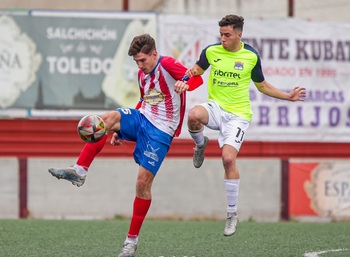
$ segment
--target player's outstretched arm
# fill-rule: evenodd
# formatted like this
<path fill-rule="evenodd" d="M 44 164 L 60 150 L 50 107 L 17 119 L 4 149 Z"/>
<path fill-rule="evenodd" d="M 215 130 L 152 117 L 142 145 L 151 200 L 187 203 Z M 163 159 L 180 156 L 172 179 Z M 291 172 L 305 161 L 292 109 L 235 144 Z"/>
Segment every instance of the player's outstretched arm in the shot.
<path fill-rule="evenodd" d="M 284 100 L 293 101 L 304 101 L 304 99 L 306 95 L 306 89 L 303 87 L 296 86 L 288 93 L 281 90 L 275 87 L 266 81 L 264 80 L 264 81 L 259 83 L 255 81 L 255 84 L 257 88 L 260 92 L 272 97 Z"/>
<path fill-rule="evenodd" d="M 306 89 L 303 87 L 296 86 L 290 91 L 289 95 L 290 93 L 290 99 L 288 100 L 293 101 L 304 101 L 304 99 L 306 96 Z"/>

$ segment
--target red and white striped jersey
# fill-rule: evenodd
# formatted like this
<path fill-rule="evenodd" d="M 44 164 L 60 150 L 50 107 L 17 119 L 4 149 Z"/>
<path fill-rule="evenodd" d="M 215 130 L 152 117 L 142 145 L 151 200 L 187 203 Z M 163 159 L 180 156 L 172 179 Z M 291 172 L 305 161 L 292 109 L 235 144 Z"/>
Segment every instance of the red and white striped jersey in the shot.
<path fill-rule="evenodd" d="M 173 58 L 168 56 L 160 56 L 157 64 L 153 71 L 149 74 L 144 74 L 140 69 L 138 73 L 138 80 L 140 88 L 141 98 L 141 105 L 139 109 L 142 114 L 157 128 L 171 136 L 177 136 L 180 134 L 182 122 L 185 110 L 185 92 L 180 95 L 174 91 L 175 82 L 183 78 L 187 69 L 179 62 Z"/>

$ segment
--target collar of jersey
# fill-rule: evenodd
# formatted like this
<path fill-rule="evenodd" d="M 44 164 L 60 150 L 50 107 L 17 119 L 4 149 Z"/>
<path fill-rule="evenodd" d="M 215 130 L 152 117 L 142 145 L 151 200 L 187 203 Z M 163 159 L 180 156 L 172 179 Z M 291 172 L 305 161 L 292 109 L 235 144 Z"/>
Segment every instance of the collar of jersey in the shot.
<path fill-rule="evenodd" d="M 157 66 L 158 66 L 162 57 L 161 55 L 160 55 L 157 63 L 153 70 L 148 74 L 154 74 L 155 71 Z"/>

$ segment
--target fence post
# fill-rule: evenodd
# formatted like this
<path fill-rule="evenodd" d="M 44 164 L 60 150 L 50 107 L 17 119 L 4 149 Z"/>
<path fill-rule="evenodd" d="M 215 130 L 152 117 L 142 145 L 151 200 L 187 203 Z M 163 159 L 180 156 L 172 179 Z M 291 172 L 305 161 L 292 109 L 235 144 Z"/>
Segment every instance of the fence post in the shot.
<path fill-rule="evenodd" d="M 289 160 L 287 159 L 282 159 L 281 162 L 281 212 L 280 216 L 281 220 L 288 221 L 290 217 L 289 216 Z"/>
<path fill-rule="evenodd" d="M 27 177 L 28 173 L 27 166 L 27 158 L 19 158 L 19 207 L 19 218 L 27 218 L 28 216 L 27 200 L 28 194 L 28 181 Z"/>

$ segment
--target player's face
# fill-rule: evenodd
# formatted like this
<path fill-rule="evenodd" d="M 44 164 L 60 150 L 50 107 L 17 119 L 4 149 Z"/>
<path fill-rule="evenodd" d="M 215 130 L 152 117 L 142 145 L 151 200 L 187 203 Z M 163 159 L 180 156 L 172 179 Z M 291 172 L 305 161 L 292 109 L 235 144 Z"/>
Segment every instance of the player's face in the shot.
<path fill-rule="evenodd" d="M 225 27 L 220 27 L 220 37 L 221 43 L 224 48 L 229 51 L 237 51 L 239 50 L 241 46 L 240 45 L 242 34 L 243 33 L 239 31 L 234 29 L 230 26 L 223 26 Z"/>
<path fill-rule="evenodd" d="M 154 50 L 149 54 L 141 53 L 141 52 L 133 56 L 133 58 L 138 66 L 138 68 L 142 70 L 145 74 L 149 74 L 155 67 L 157 65 L 158 59 L 158 55 L 156 50 Z"/>

